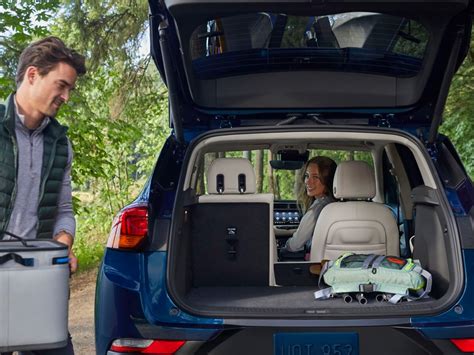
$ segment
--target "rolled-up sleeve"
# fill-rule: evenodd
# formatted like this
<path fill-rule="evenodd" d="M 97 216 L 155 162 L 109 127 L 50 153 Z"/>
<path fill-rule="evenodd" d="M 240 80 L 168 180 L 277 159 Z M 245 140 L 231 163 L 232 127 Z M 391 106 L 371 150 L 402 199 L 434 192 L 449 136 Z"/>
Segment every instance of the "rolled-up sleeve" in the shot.
<path fill-rule="evenodd" d="M 55 223 L 53 232 L 53 236 L 57 235 L 59 232 L 63 231 L 68 233 L 74 237 L 76 229 L 76 223 L 73 211 L 72 199 L 71 171 L 73 156 L 73 152 L 70 141 L 68 139 L 68 159 L 62 183 L 58 199 L 58 210 Z"/>

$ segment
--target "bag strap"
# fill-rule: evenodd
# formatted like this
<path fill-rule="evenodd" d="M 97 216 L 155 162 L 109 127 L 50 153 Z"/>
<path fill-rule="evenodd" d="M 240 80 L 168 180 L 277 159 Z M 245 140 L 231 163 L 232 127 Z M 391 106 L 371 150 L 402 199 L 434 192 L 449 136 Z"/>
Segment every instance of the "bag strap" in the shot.
<path fill-rule="evenodd" d="M 20 241 L 24 247 L 30 247 L 27 243 L 25 239 L 7 231 L 0 231 L 0 234 L 5 235 L 5 234 L 10 236 Z M 4 236 L 0 239 L 1 240 L 3 240 Z"/>
<path fill-rule="evenodd" d="M 380 256 L 377 256 L 375 260 L 372 264 L 373 269 L 374 268 L 378 268 L 381 265 L 382 261 L 387 257 L 383 255 L 378 255 Z"/>
<path fill-rule="evenodd" d="M 419 265 L 419 261 L 416 260 L 414 261 L 416 265 L 413 269 L 414 272 L 416 272 L 426 279 L 426 285 L 423 291 L 419 293 L 420 294 L 416 296 L 412 296 L 408 294 L 408 290 L 406 294 L 396 294 L 389 299 L 389 303 L 395 304 L 399 302 L 403 297 L 407 298 L 407 300 L 411 301 L 423 298 L 431 292 L 432 286 L 432 275 L 428 271 L 424 269 Z"/>
<path fill-rule="evenodd" d="M 333 294 L 333 290 L 332 287 L 328 287 L 314 292 L 314 296 L 316 300 L 321 299 L 319 300 L 327 299 L 331 298 Z"/>
<path fill-rule="evenodd" d="M 426 279 L 426 284 L 425 288 L 422 293 L 418 296 L 411 299 L 418 299 L 422 298 L 427 295 L 431 291 L 432 287 L 432 275 L 426 270 L 422 268 L 418 265 L 416 265 L 413 270 L 414 271 L 418 273 Z"/>
<path fill-rule="evenodd" d="M 318 281 L 318 286 L 319 290 L 313 293 L 316 300 L 321 299 L 327 299 L 332 297 L 333 295 L 333 291 L 332 287 L 322 288 L 321 286 L 323 281 L 323 277 L 330 267 L 332 267 L 337 260 L 341 257 L 338 258 L 338 259 L 330 261 L 327 261 L 322 267 Z"/>
<path fill-rule="evenodd" d="M 322 283 L 324 274 L 326 273 L 330 266 L 331 267 L 334 263 L 334 261 L 327 261 L 323 266 L 320 272 L 319 278 L 318 281 L 318 288 L 322 289 L 321 288 Z"/>
<path fill-rule="evenodd" d="M 375 254 L 372 254 L 368 255 L 364 262 L 362 266 L 362 269 L 368 269 L 370 265 L 371 265 L 373 261 L 379 257 L 379 255 Z"/>

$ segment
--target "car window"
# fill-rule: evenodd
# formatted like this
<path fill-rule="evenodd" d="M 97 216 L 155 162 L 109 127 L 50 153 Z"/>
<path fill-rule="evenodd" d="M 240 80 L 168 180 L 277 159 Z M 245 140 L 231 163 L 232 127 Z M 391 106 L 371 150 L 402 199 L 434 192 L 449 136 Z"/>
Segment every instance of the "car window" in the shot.
<path fill-rule="evenodd" d="M 192 67 L 200 79 L 252 72 L 308 70 L 326 70 L 359 72 L 408 77 L 412 77 L 419 72 L 429 37 L 427 29 L 416 21 L 401 17 L 369 12 L 350 12 L 320 16 L 296 16 L 284 14 L 256 13 L 216 18 L 209 20 L 194 30 L 190 40 Z"/>
<path fill-rule="evenodd" d="M 269 160 L 275 159 L 275 155 L 267 149 L 265 150 L 233 151 L 225 151 L 206 153 L 201 161 L 199 168 L 196 190 L 198 195 L 207 194 L 207 182 L 205 177 L 208 169 L 212 161 L 218 158 L 246 158 L 250 160 L 254 168 L 256 179 L 258 193 L 273 193 L 276 200 L 296 200 L 297 194 L 301 186 L 303 169 L 295 170 L 288 170 L 272 169 L 269 163 Z M 310 151 L 309 159 L 314 156 L 321 155 L 329 157 L 337 163 L 347 160 L 362 160 L 367 162 L 370 166 L 374 166 L 373 159 L 370 152 L 362 151 L 332 150 L 323 150 L 315 149 Z"/>

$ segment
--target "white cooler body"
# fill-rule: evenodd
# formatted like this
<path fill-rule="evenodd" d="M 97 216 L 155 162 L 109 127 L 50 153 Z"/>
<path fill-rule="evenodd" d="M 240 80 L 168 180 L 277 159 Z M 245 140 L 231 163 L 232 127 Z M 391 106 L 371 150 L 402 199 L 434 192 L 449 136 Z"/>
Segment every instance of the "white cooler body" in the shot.
<path fill-rule="evenodd" d="M 57 348 L 66 346 L 68 333 L 69 269 L 67 255 L 67 247 L 63 244 L 47 240 L 29 240 L 26 247 L 19 241 L 0 241 L 0 352 L 20 350 L 36 350 Z"/>

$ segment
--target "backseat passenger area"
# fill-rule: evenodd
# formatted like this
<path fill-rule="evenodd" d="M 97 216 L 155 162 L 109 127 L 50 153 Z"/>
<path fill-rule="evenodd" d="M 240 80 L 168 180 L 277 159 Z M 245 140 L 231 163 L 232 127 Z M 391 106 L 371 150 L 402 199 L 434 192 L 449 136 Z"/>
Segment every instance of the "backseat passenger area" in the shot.
<path fill-rule="evenodd" d="M 208 194 L 199 196 L 198 203 L 191 206 L 191 245 L 193 280 L 193 287 L 216 286 L 263 286 L 274 285 L 273 263 L 276 258 L 276 250 L 273 233 L 273 194 L 262 194 L 256 193 L 256 182 L 255 173 L 249 160 L 244 158 L 217 158 L 211 164 L 207 172 L 207 188 Z"/>

